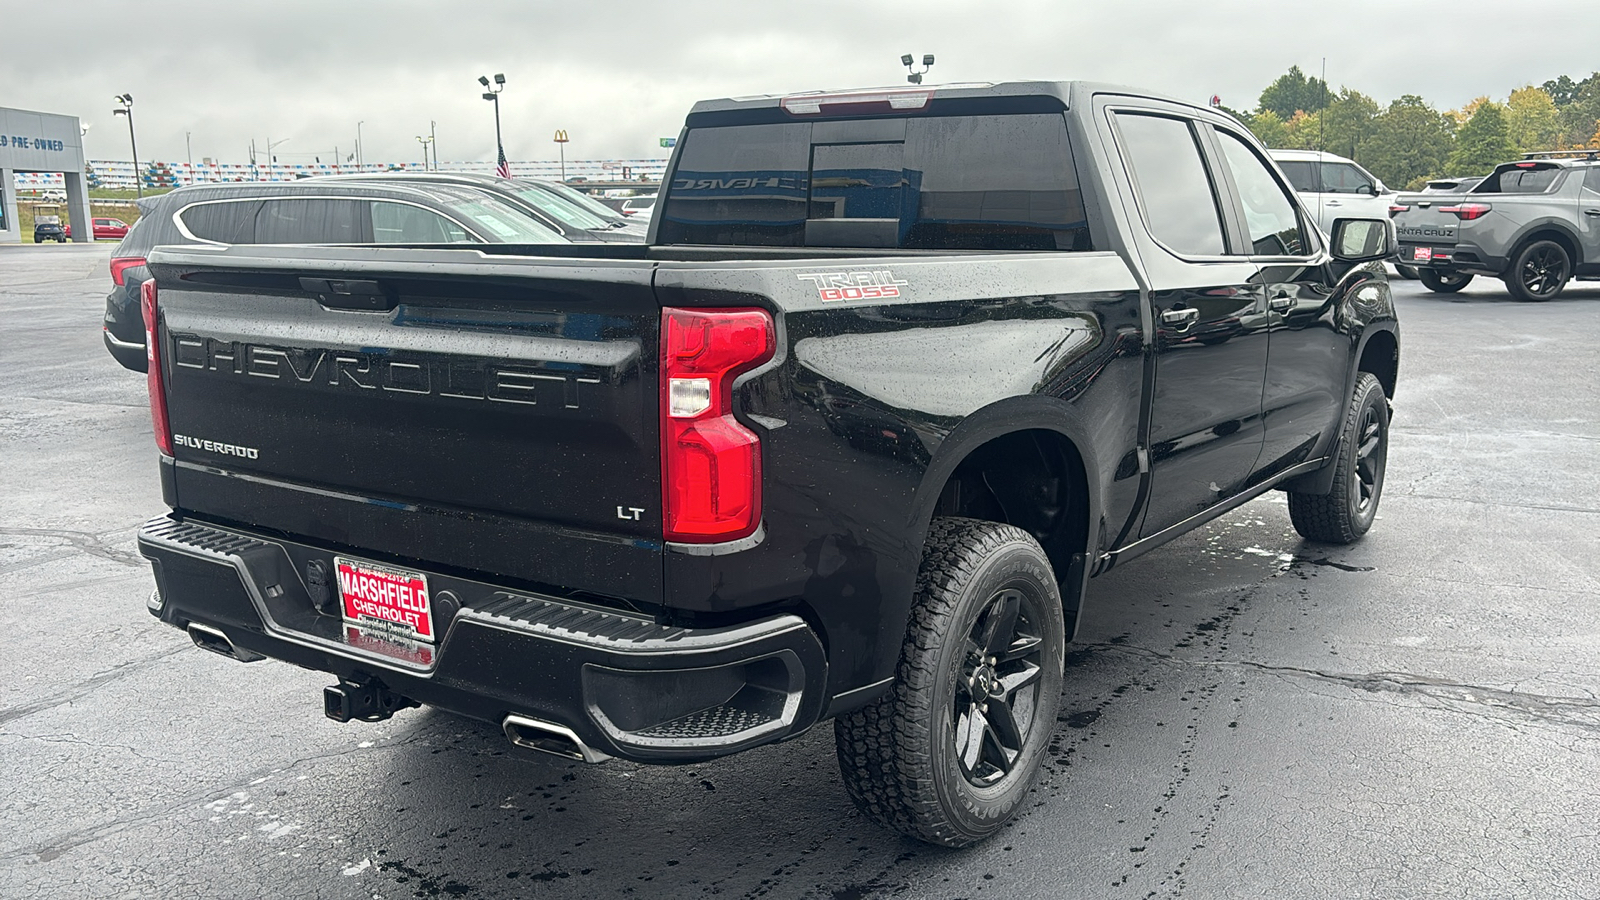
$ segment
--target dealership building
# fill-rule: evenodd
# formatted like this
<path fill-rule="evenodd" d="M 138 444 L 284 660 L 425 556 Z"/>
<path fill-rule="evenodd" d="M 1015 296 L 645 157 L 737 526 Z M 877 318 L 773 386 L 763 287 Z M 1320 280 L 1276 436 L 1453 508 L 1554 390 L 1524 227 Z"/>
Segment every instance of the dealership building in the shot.
<path fill-rule="evenodd" d="M 79 226 L 73 229 L 73 240 L 85 242 L 93 241 L 91 215 L 85 180 L 85 162 L 82 144 L 82 131 L 77 117 L 6 108 L 0 108 L 0 243 L 17 243 L 23 239 L 18 216 L 15 174 L 20 173 L 60 173 L 63 177 L 67 199 L 63 213 L 63 219 Z"/>

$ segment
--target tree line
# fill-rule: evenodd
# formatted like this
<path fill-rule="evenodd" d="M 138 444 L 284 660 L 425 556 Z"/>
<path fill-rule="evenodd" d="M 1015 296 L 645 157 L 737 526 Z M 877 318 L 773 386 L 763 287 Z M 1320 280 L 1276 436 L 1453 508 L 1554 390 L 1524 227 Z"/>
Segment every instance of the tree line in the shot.
<path fill-rule="evenodd" d="M 1439 111 L 1420 96 L 1406 94 L 1383 107 L 1370 97 L 1344 86 L 1334 93 L 1322 79 L 1308 76 L 1296 65 L 1264 89 L 1253 112 L 1222 109 L 1246 124 L 1269 148 L 1320 149 L 1354 159 L 1393 188 L 1418 189 L 1430 178 L 1487 174 L 1495 166 L 1528 152 L 1600 147 L 1600 72 L 1576 82 L 1568 75 L 1511 91 L 1503 101 L 1481 96 L 1457 110 Z"/>

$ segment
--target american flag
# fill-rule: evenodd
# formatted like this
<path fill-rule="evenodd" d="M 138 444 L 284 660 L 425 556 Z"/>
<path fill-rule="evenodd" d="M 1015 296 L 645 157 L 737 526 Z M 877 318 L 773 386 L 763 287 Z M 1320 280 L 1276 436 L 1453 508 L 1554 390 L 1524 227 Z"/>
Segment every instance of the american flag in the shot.
<path fill-rule="evenodd" d="M 503 146 L 498 147 L 498 160 L 496 172 L 499 177 L 510 179 L 511 175 L 508 162 L 504 152 Z"/>

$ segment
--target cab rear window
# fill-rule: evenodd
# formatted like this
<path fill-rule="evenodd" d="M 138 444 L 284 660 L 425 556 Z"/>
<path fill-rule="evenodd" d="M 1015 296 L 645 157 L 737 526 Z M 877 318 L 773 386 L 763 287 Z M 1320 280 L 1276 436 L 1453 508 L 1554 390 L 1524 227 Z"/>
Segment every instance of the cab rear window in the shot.
<path fill-rule="evenodd" d="M 1563 168 L 1547 164 L 1513 164 L 1499 168 L 1475 188 L 1472 193 L 1534 194 L 1543 193 L 1551 189 L 1559 179 Z"/>
<path fill-rule="evenodd" d="M 674 179 L 658 213 L 658 243 L 928 249 L 1083 251 L 1093 249 L 1064 119 L 1058 114 L 870 119 L 697 128 L 686 135 Z"/>

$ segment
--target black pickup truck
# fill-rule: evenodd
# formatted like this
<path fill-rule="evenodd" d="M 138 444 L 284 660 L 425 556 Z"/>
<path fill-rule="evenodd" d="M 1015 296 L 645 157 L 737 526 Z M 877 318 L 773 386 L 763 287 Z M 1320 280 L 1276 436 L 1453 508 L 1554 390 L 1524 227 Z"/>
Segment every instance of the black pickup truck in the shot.
<path fill-rule="evenodd" d="M 1018 809 L 1056 724 L 1065 645 L 1074 635 L 1091 578 L 1273 488 L 1286 490 L 1295 527 L 1313 541 L 1353 542 L 1371 526 L 1382 487 L 1399 336 L 1381 260 L 1395 251 L 1388 221 L 1340 220 L 1328 246 L 1260 145 L 1229 117 L 1122 87 L 1021 82 L 704 101 L 687 116 L 646 246 L 177 247 L 154 250 L 144 291 L 151 403 L 167 514 L 146 524 L 138 540 L 157 577 L 150 611 L 204 648 L 244 661 L 270 657 L 333 673 L 326 714 L 373 721 L 418 702 L 501 724 L 513 745 L 593 762 L 610 757 L 665 763 L 701 760 L 789 738 L 832 718 L 845 786 L 868 816 L 930 842 L 964 846 L 995 832 Z"/>

